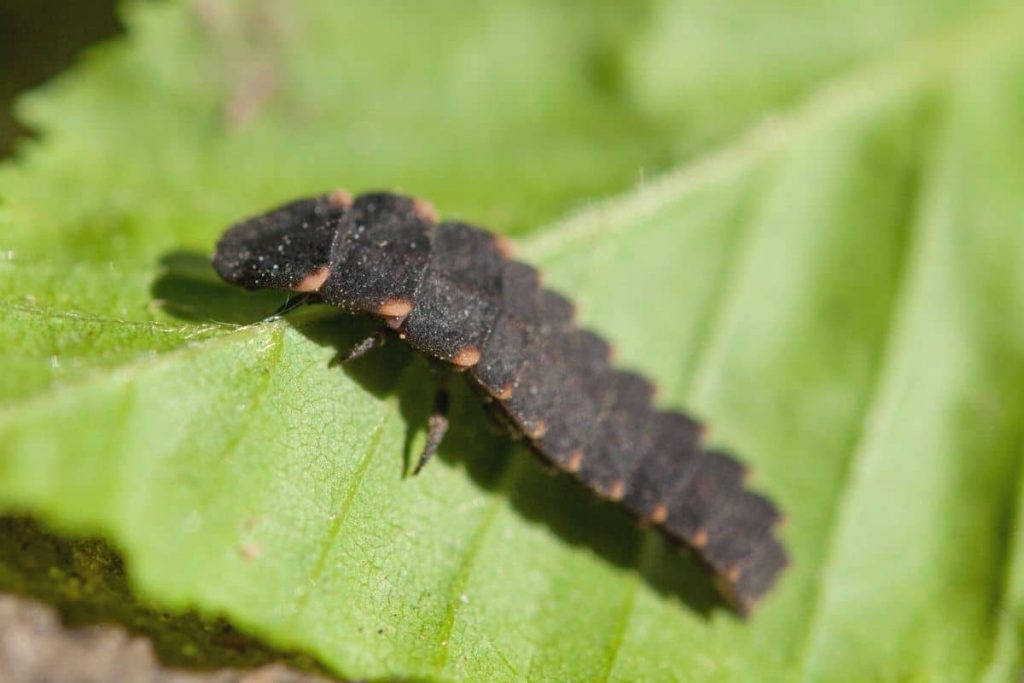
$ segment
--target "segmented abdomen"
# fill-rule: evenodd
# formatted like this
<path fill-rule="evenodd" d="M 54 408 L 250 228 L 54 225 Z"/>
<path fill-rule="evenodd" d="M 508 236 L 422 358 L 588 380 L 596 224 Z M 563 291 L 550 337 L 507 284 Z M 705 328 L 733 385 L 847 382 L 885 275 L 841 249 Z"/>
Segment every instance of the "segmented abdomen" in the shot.
<path fill-rule="evenodd" d="M 323 292 L 326 301 L 383 315 L 416 350 L 460 367 L 493 398 L 539 456 L 567 472 L 603 498 L 620 502 L 638 519 L 658 526 L 670 539 L 690 549 L 713 572 L 717 588 L 734 608 L 745 614 L 769 590 L 788 560 L 773 532 L 781 517 L 771 501 L 743 489 L 744 467 L 727 454 L 704 449 L 701 425 L 683 414 L 656 410 L 652 403 L 654 387 L 640 376 L 611 367 L 609 345 L 598 336 L 574 325 L 572 304 L 560 295 L 542 287 L 535 269 L 508 258 L 499 237 L 459 222 L 439 223 L 408 198 L 385 194 L 360 196 L 353 208 L 346 239 L 333 249 L 332 278 L 347 279 L 349 285 L 328 282 Z M 379 283 L 367 288 L 367 279 Z"/>

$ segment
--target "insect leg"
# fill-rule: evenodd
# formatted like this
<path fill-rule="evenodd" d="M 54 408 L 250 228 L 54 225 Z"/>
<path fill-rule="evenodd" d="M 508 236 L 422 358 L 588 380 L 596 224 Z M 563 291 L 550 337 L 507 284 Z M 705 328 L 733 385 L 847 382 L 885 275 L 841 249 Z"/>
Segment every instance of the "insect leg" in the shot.
<path fill-rule="evenodd" d="M 417 475 L 437 451 L 449 427 L 449 422 L 447 416 L 449 400 L 447 390 L 441 387 L 435 395 L 434 406 L 434 411 L 428 419 L 428 429 L 427 440 L 418 462 L 412 474 Z"/>
<path fill-rule="evenodd" d="M 264 320 L 269 321 L 276 320 L 293 311 L 305 305 L 321 302 L 320 296 L 315 292 L 305 292 L 290 296 L 272 315 Z"/>
<path fill-rule="evenodd" d="M 364 355 L 373 349 L 378 348 L 384 345 L 386 341 L 386 335 L 378 330 L 352 347 L 346 352 L 340 352 L 328 363 L 332 367 L 348 362 L 352 361 Z"/>

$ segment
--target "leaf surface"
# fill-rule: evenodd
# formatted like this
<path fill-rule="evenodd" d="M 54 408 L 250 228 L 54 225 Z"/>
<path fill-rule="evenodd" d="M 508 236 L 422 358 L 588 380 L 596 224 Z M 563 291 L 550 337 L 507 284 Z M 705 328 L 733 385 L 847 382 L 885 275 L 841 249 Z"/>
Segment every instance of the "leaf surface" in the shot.
<path fill-rule="evenodd" d="M 0 172 L 0 363 L 0 508 L 31 513 L 70 533 L 104 533 L 123 551 L 134 586 L 154 605 L 219 614 L 274 645 L 309 652 L 344 676 L 444 680 L 1005 680 L 1021 666 L 1020 469 L 1024 366 L 1024 17 L 1016 6 L 907 4 L 870 40 L 845 4 L 821 16 L 789 9 L 736 24 L 739 3 L 707 4 L 699 19 L 740 50 L 723 62 L 710 36 L 695 45 L 674 38 L 697 20 L 672 3 L 651 3 L 634 15 L 611 3 L 589 13 L 572 3 L 407 4 L 387 8 L 209 3 L 132 6 L 130 36 L 25 105 L 47 136 Z M 241 293 L 218 283 L 204 259 L 224 223 L 294 195 L 340 184 L 358 189 L 382 184 L 436 197 L 442 209 L 524 235 L 519 252 L 580 303 L 582 321 L 614 341 L 622 364 L 658 380 L 661 403 L 707 417 L 715 440 L 756 466 L 755 484 L 783 506 L 794 565 L 754 618 L 746 623 L 717 607 L 704 575 L 657 536 L 561 477 L 549 478 L 522 448 L 492 434 L 470 394 L 455 393 L 453 428 L 436 463 L 415 479 L 405 475 L 420 446 L 435 381 L 424 363 L 396 344 L 341 370 L 327 364 L 369 327 L 319 306 L 274 322 L 259 322 L 281 298 Z M 680 166 L 620 196 L 536 229 L 584 199 L 629 186 L 636 168 L 674 159 Z M 819 59 L 821 43 L 792 41 L 820 24 L 837 54 Z M 759 67 L 775 78 L 758 89 L 747 87 Z M 766 109 L 785 106 L 770 121 L 752 124 Z"/>

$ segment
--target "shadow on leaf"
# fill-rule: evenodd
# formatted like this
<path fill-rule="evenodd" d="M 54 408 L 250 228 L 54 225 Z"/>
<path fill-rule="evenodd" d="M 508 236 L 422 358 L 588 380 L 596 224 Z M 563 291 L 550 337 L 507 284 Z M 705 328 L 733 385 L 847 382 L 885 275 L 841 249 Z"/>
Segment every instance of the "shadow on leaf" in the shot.
<path fill-rule="evenodd" d="M 656 552 L 641 557 L 643 534 L 659 535 L 657 531 L 641 529 L 620 506 L 599 500 L 567 475 L 549 472 L 521 442 L 515 442 L 495 423 L 458 373 L 449 372 L 446 383 L 450 394 L 450 428 L 436 457 L 451 465 L 464 468 L 474 482 L 489 491 L 501 490 L 517 512 L 530 521 L 545 524 L 570 545 L 589 548 L 620 568 L 634 568 L 645 581 L 662 594 L 676 596 L 691 609 L 705 617 L 720 603 L 705 573 L 692 558 L 683 556 L 668 542 L 659 538 L 655 543 Z M 412 449 L 416 434 L 425 429 L 441 375 L 392 334 L 385 346 L 339 368 L 377 398 L 396 394 L 407 432 L 403 455 L 403 471 L 408 477 L 419 454 Z M 382 326 L 378 320 L 361 316 L 332 315 L 328 306 L 316 305 L 307 312 L 295 312 L 288 319 L 305 337 L 342 355 Z M 515 464 L 515 459 L 527 459 L 523 466 Z"/>
<path fill-rule="evenodd" d="M 690 609 L 705 617 L 720 604 L 707 576 L 692 558 L 680 554 L 669 542 L 658 538 L 650 551 L 642 552 L 644 534 L 657 535 L 657 531 L 640 529 L 621 507 L 600 501 L 566 475 L 550 476 L 539 462 L 532 458 L 526 466 L 513 466 L 512 459 L 529 457 L 526 449 L 498 431 L 475 396 L 456 375 L 447 382 L 451 394 L 450 429 L 437 456 L 443 461 L 464 468 L 475 483 L 489 491 L 501 490 L 517 512 L 532 521 L 548 525 L 566 544 L 588 547 L 616 566 L 633 569 L 657 592 L 676 597 Z M 173 252 L 160 259 L 165 273 L 153 286 L 153 296 L 163 300 L 166 312 L 188 320 L 217 320 L 248 324 L 269 317 L 286 298 L 279 292 L 251 293 L 219 282 L 205 255 L 188 252 Z M 376 398 L 396 395 L 407 430 L 403 455 L 403 470 L 408 478 L 418 453 L 412 452 L 416 436 L 425 426 L 433 404 L 432 395 L 439 382 L 439 374 L 391 333 L 384 347 L 339 367 L 345 373 Z M 339 357 L 382 326 L 378 320 L 361 316 L 348 316 L 318 304 L 287 315 L 294 328 L 316 344 L 335 349 Z M 505 481 L 508 468 L 515 467 L 511 481 Z"/>
<path fill-rule="evenodd" d="M 0 518 L 0 592 L 13 593 L 41 600 L 55 607 L 67 627 L 80 627 L 116 621 L 130 632 L 148 637 L 160 662 L 166 666 L 196 668 L 252 668 L 273 662 L 284 662 L 299 670 L 323 673 L 312 658 L 301 654 L 278 651 L 236 630 L 226 620 L 205 617 L 193 611 L 170 613 L 157 610 L 139 600 L 129 586 L 121 556 L 105 541 L 95 538 L 64 538 L 52 533 L 31 518 L 9 516 Z"/>
<path fill-rule="evenodd" d="M 179 319 L 196 322 L 219 322 L 235 324 L 246 324 L 268 317 L 286 298 L 282 293 L 269 291 L 249 292 L 240 288 L 227 285 L 218 278 L 211 265 L 209 256 L 198 252 L 179 250 L 166 253 L 158 262 L 159 276 L 153 285 L 151 292 L 154 300 L 160 303 L 165 312 Z"/>

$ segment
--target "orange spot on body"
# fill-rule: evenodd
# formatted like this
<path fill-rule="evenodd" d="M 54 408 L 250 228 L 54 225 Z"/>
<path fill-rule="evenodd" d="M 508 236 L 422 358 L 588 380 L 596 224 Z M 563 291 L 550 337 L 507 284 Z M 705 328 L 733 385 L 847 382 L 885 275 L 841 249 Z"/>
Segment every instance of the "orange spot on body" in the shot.
<path fill-rule="evenodd" d="M 480 351 L 473 347 L 465 347 L 457 352 L 450 362 L 462 368 L 468 368 L 477 364 L 480 359 Z"/>
<path fill-rule="evenodd" d="M 330 269 L 326 265 L 305 276 L 299 283 L 292 287 L 292 291 L 307 293 L 315 292 L 320 289 L 330 274 Z"/>
<path fill-rule="evenodd" d="M 338 208 L 347 209 L 351 206 L 353 199 L 351 193 L 343 189 L 336 189 L 328 194 L 328 201 L 334 206 Z"/>
<path fill-rule="evenodd" d="M 668 508 L 663 504 L 658 503 L 653 509 L 650 516 L 650 519 L 653 523 L 660 524 L 665 522 L 668 516 Z"/>
<path fill-rule="evenodd" d="M 545 435 L 546 431 L 546 425 L 543 420 L 537 420 L 532 428 L 527 434 L 530 438 L 535 440 L 541 438 Z"/>
<path fill-rule="evenodd" d="M 706 546 L 708 541 L 708 535 L 706 529 L 698 529 L 694 534 L 690 544 L 696 548 L 702 548 Z"/>
<path fill-rule="evenodd" d="M 698 426 L 699 432 L 698 437 L 701 443 L 705 443 L 710 437 L 711 433 L 711 426 L 708 424 L 701 424 Z"/>
<path fill-rule="evenodd" d="M 412 308 L 412 302 L 405 299 L 389 299 L 382 303 L 375 312 L 379 315 L 391 318 L 403 318 L 408 315 Z"/>
<path fill-rule="evenodd" d="M 498 252 L 504 257 L 509 259 L 513 258 L 514 252 L 512 242 L 507 237 L 500 235 L 495 235 L 495 246 Z"/>
<path fill-rule="evenodd" d="M 512 384 L 506 384 L 501 387 L 501 389 L 493 395 L 500 400 L 507 400 L 512 397 L 513 392 L 513 388 Z"/>
<path fill-rule="evenodd" d="M 413 198 L 413 212 L 415 216 L 428 223 L 437 223 L 439 217 L 436 209 L 433 205 L 426 201 L 418 198 Z"/>
<path fill-rule="evenodd" d="M 607 498 L 612 501 L 619 501 L 623 498 L 625 490 L 623 480 L 616 480 L 611 485 L 607 493 Z"/>
<path fill-rule="evenodd" d="M 566 472 L 574 473 L 580 470 L 584 457 L 582 450 L 576 450 L 571 453 L 565 465 Z"/>

